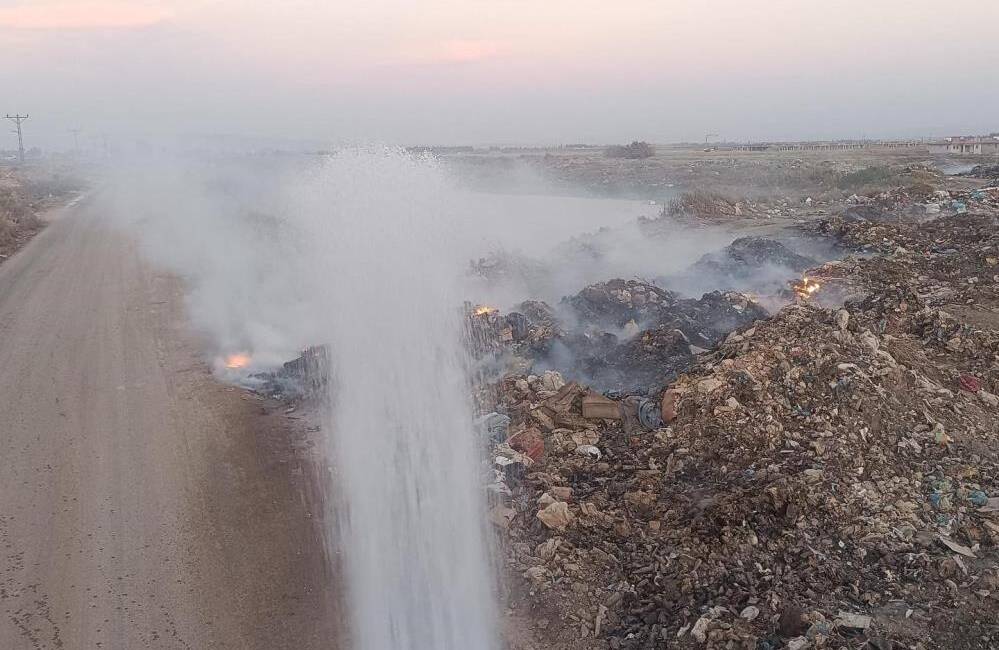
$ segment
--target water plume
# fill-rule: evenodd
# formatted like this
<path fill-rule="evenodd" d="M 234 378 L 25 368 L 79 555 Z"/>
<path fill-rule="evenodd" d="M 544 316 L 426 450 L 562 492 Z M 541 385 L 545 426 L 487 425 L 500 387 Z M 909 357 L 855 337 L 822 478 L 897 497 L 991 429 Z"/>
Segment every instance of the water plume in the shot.
<path fill-rule="evenodd" d="M 467 366 L 461 341 L 460 279 L 463 257 L 455 241 L 453 192 L 435 161 L 390 150 L 345 151 L 330 158 L 309 181 L 308 204 L 301 207 L 303 214 L 313 215 L 311 226 L 323 303 L 327 312 L 334 378 L 331 385 L 330 448 L 342 501 L 338 506 L 339 536 L 346 567 L 354 646 L 368 650 L 487 650 L 496 647 L 492 584 L 478 474 L 479 460 L 468 395 Z"/>

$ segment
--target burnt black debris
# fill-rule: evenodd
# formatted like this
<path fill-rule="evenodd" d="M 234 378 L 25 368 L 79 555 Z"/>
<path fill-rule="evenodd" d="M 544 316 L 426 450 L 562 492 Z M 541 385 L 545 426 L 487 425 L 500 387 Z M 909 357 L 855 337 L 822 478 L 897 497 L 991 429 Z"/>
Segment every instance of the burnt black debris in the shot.
<path fill-rule="evenodd" d="M 613 279 L 588 286 L 575 295 L 563 299 L 558 313 L 542 301 L 526 301 L 507 314 L 491 308 L 468 306 L 470 349 L 489 371 L 498 371 L 503 359 L 524 370 L 557 370 L 571 378 L 587 382 L 598 390 L 626 394 L 650 394 L 691 365 L 695 355 L 714 347 L 729 333 L 766 316 L 765 310 L 745 295 L 732 292 L 710 292 L 697 299 L 681 298 L 675 293 L 653 284 L 636 280 Z"/>
<path fill-rule="evenodd" d="M 999 180 L 999 164 L 983 164 L 981 165 L 977 165 L 967 172 L 959 175 L 975 178 L 986 179 L 994 179 Z"/>
<path fill-rule="evenodd" d="M 250 377 L 260 384 L 254 389 L 260 393 L 288 401 L 316 398 L 324 395 L 330 382 L 332 369 L 329 348 L 325 344 L 307 347 L 299 357 L 284 363 L 280 369 L 271 372 L 257 373 Z"/>
<path fill-rule="evenodd" d="M 697 353 L 713 348 L 731 331 L 748 326 L 767 315 L 764 309 L 743 294 L 717 291 L 706 294 L 700 299 L 679 299 L 655 311 L 656 320 L 647 321 L 644 329 L 633 331 L 626 337 L 618 337 L 606 332 L 568 337 L 563 341 L 574 363 L 552 364 L 568 376 L 581 378 L 602 390 L 621 393 L 644 394 L 659 389 L 689 367 Z"/>
<path fill-rule="evenodd" d="M 574 296 L 563 299 L 563 303 L 581 323 L 591 324 L 599 327 L 622 328 L 631 323 L 640 324 L 661 322 L 678 303 L 679 299 L 677 294 L 649 283 L 636 280 L 615 279 L 587 286 Z"/>
<path fill-rule="evenodd" d="M 710 278 L 711 283 L 718 287 L 742 290 L 752 290 L 762 292 L 771 292 L 802 272 L 818 264 L 818 260 L 797 253 L 780 241 L 762 237 L 742 237 L 734 241 L 722 250 L 707 254 L 695 263 L 686 275 L 692 278 Z"/>

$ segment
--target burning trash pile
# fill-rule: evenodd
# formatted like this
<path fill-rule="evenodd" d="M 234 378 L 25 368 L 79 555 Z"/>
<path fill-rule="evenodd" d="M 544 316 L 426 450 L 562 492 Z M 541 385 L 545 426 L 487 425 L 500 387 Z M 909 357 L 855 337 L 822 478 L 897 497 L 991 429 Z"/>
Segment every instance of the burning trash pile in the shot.
<path fill-rule="evenodd" d="M 556 316 L 551 308 L 546 303 L 539 301 L 525 301 L 516 307 L 515 311 L 503 315 L 498 308 L 482 305 L 466 305 L 468 328 L 468 346 L 473 356 L 480 358 L 489 354 L 503 354 L 513 347 L 525 354 L 527 350 L 561 334 Z"/>
<path fill-rule="evenodd" d="M 977 165 L 967 172 L 959 175 L 974 178 L 995 180 L 999 180 L 999 164 L 980 164 L 982 165 Z"/>
<path fill-rule="evenodd" d="M 542 301 L 527 301 L 505 314 L 497 309 L 468 305 L 470 348 L 486 378 L 495 378 L 505 372 L 538 373 L 555 369 L 568 378 L 584 382 L 598 390 L 615 394 L 652 394 L 691 365 L 697 356 L 714 347 L 730 332 L 767 316 L 769 309 L 794 301 L 796 295 L 788 286 L 788 280 L 819 264 L 815 258 L 803 256 L 781 241 L 762 237 L 741 237 L 717 251 L 704 255 L 686 271 L 652 281 L 616 279 L 593 283 L 552 306 Z M 563 247 L 571 259 L 601 254 L 587 240 L 577 239 Z M 806 295 L 815 290 L 816 283 L 808 281 L 797 290 Z M 702 297 L 692 298 L 667 288 L 675 286 Z M 481 259 L 472 274 L 482 278 Z M 739 291 L 760 291 L 760 297 Z M 544 285 L 544 279 L 537 275 L 534 281 Z"/>
<path fill-rule="evenodd" d="M 249 354 L 242 352 L 228 354 L 224 360 L 224 367 L 229 370 L 241 370 L 248 367 L 252 360 Z"/>
<path fill-rule="evenodd" d="M 258 393 L 286 401 L 294 401 L 314 398 L 324 395 L 331 376 L 330 352 L 328 346 L 320 345 L 307 347 L 300 356 L 284 363 L 277 370 L 262 372 L 251 372 L 241 380 L 244 385 Z M 252 358 L 248 353 L 236 353 L 225 357 L 225 366 L 228 370 L 240 372 L 251 366 Z"/>
<path fill-rule="evenodd" d="M 745 295 L 732 292 L 710 292 L 698 299 L 682 298 L 668 291 L 640 281 L 613 280 L 588 287 L 565 301 L 579 321 L 596 324 L 562 341 L 572 354 L 573 364 L 565 368 L 570 376 L 583 378 L 602 387 L 611 387 L 620 392 L 654 391 L 690 365 L 696 355 L 714 346 L 731 331 L 766 316 L 766 312 Z M 605 328 L 620 328 L 621 336 L 605 331 Z M 557 351 L 545 359 L 557 361 Z"/>
<path fill-rule="evenodd" d="M 711 277 L 717 285 L 734 290 L 752 290 L 758 292 L 775 292 L 784 287 L 788 276 L 798 275 L 820 263 L 816 259 L 798 254 L 781 242 L 763 237 L 743 237 L 737 239 L 720 251 L 706 254 L 693 265 L 686 275 L 692 279 L 699 277 Z"/>
<path fill-rule="evenodd" d="M 505 378 L 477 395 L 494 426 L 489 434 L 495 479 L 490 487 L 490 517 L 503 538 L 507 563 L 521 580 L 509 599 L 520 620 L 543 646 L 555 648 L 866 648 L 994 647 L 999 641 L 999 396 L 999 228 L 994 214 L 948 216 L 928 223 L 889 226 L 870 222 L 840 223 L 834 233 L 853 246 L 872 244 L 883 256 L 831 263 L 807 275 L 841 280 L 807 280 L 804 298 L 766 319 L 737 325 L 713 351 L 700 354 L 688 371 L 653 396 L 608 399 L 553 372 Z M 621 303 L 621 318 L 676 299 L 643 286 L 611 284 L 578 296 L 595 317 L 608 313 L 606 301 Z M 823 309 L 820 297 L 836 283 L 849 284 L 849 298 L 843 306 Z"/>
<path fill-rule="evenodd" d="M 792 284 L 792 288 L 797 297 L 802 299 L 806 299 L 810 297 L 822 287 L 821 281 L 813 277 L 803 276 L 800 281 L 794 281 Z"/>
<path fill-rule="evenodd" d="M 516 311 L 503 315 L 497 310 L 470 309 L 470 347 L 477 358 L 495 362 L 498 370 L 553 369 L 607 391 L 629 393 L 654 391 L 692 363 L 695 355 L 715 346 L 729 331 L 767 316 L 763 309 L 743 294 L 711 292 L 698 299 L 680 298 L 677 294 L 647 282 L 617 279 L 588 286 L 574 296 L 563 299 L 558 312 L 541 301 L 528 301 L 518 306 Z"/>

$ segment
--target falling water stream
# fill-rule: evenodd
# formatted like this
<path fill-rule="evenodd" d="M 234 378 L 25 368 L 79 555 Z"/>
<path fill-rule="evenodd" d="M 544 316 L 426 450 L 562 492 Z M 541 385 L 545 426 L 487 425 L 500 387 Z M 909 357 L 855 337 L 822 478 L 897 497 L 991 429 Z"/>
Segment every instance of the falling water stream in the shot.
<path fill-rule="evenodd" d="M 461 332 L 459 280 L 463 258 L 456 238 L 449 186 L 434 162 L 391 151 L 361 151 L 335 155 L 318 174 L 312 211 L 323 215 L 314 225 L 330 333 L 333 373 L 330 397 L 329 449 L 335 471 L 337 538 L 348 580 L 347 593 L 353 647 L 365 650 L 489 650 L 497 647 L 492 580 L 481 499 L 477 442 L 473 433 Z"/>

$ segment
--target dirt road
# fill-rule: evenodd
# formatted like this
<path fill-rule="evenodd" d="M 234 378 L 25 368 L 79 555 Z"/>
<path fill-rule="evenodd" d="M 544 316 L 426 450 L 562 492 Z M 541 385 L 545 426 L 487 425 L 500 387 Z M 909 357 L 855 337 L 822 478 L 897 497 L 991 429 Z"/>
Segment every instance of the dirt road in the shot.
<path fill-rule="evenodd" d="M 23 250 L 0 267 L 0 649 L 46 648 L 177 649 L 228 648 L 334 648 L 329 575 L 322 557 L 302 475 L 281 414 L 264 415 L 267 405 L 235 389 L 214 383 L 185 330 L 179 281 L 146 267 L 130 239 L 112 232 L 87 203 L 67 209 Z"/>

